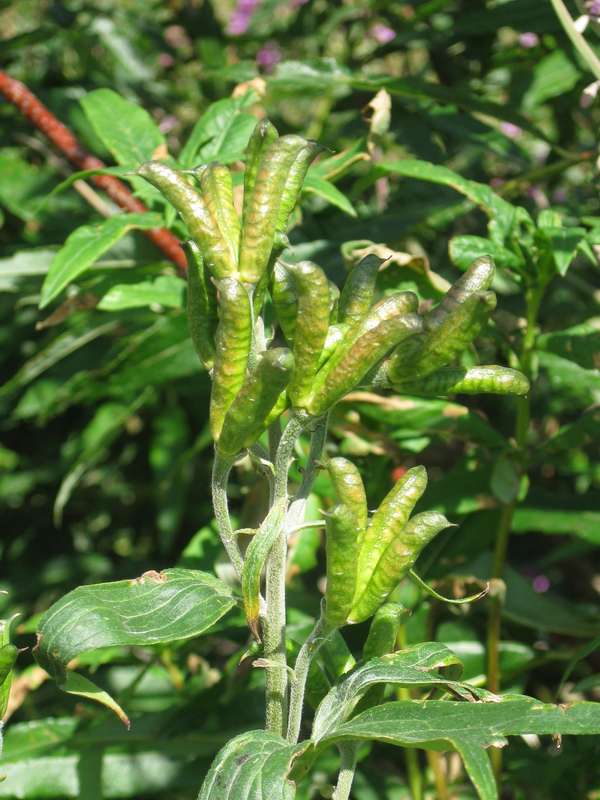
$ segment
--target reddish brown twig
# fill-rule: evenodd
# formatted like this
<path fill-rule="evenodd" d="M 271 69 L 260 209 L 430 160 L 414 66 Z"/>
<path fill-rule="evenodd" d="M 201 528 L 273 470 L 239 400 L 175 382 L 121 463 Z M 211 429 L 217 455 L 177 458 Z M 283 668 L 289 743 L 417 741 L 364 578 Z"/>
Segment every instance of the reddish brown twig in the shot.
<path fill-rule="evenodd" d="M 12 78 L 6 73 L 0 70 L 0 93 L 18 108 L 20 112 L 48 137 L 55 146 L 80 170 L 102 169 L 106 165 L 99 159 L 85 151 L 73 133 L 54 116 L 35 96 L 24 84 Z M 120 207 L 131 212 L 144 212 L 148 210 L 144 203 L 136 199 L 124 183 L 117 178 L 106 175 L 91 176 L 92 181 L 100 188 Z M 177 265 L 179 269 L 185 270 L 187 266 L 186 257 L 176 237 L 165 229 L 152 229 L 144 232 L 167 257 Z"/>

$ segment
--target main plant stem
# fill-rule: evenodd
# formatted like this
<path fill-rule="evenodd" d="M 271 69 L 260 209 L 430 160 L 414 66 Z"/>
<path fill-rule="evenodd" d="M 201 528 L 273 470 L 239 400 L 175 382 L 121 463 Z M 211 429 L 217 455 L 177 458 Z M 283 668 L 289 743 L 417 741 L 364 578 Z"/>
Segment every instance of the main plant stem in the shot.
<path fill-rule="evenodd" d="M 339 749 L 341 758 L 340 771 L 338 777 L 338 781 L 333 795 L 331 800 L 349 800 L 356 767 L 356 745 L 352 744 L 340 744 Z"/>
<path fill-rule="evenodd" d="M 503 601 L 502 592 L 498 591 L 490 597 L 487 631 L 487 688 L 494 693 L 500 692 L 499 648 L 501 635 L 501 617 Z M 527 310 L 527 327 L 523 338 L 519 359 L 519 368 L 531 380 L 531 362 L 536 340 L 537 328 L 537 319 L 546 284 L 542 280 L 540 284 L 530 289 L 526 294 Z M 513 518 L 517 501 L 516 499 L 502 507 L 495 545 L 491 577 L 496 583 L 500 580 L 504 570 Z M 525 457 L 524 453 L 530 419 L 530 396 L 517 399 L 517 411 L 515 425 L 515 443 L 521 459 L 521 470 L 526 471 Z M 500 749 L 494 748 L 490 751 L 497 781 L 500 777 L 502 766 L 502 755 Z"/>
<path fill-rule="evenodd" d="M 285 642 L 286 620 L 285 583 L 287 552 L 286 524 L 284 522 L 268 557 L 266 571 L 266 613 L 263 618 L 263 647 L 266 666 L 266 729 L 282 736 L 285 736 L 285 722 L 287 715 L 287 695 L 288 681 Z M 286 504 L 288 496 L 288 473 L 296 443 L 304 427 L 303 420 L 292 415 L 280 439 L 275 457 L 274 470 L 273 504 Z"/>

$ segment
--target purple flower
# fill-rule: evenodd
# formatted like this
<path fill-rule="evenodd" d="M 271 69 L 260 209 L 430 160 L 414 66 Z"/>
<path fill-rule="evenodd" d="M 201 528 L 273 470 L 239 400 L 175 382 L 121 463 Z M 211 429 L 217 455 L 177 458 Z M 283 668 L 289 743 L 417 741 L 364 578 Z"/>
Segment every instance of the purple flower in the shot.
<path fill-rule="evenodd" d="M 382 45 L 389 43 L 396 37 L 396 32 L 385 24 L 377 23 L 371 27 L 370 32 L 371 37 L 379 44 Z"/>
<path fill-rule="evenodd" d="M 267 42 L 258 52 L 256 58 L 256 62 L 259 67 L 263 68 L 266 72 L 270 72 L 282 59 L 282 53 L 276 42 Z"/>
<path fill-rule="evenodd" d="M 600 0 L 587 0 L 586 7 L 588 13 L 591 18 L 595 21 L 600 18 Z"/>
<path fill-rule="evenodd" d="M 229 20 L 227 28 L 228 33 L 235 36 L 244 34 L 248 29 L 253 15 L 260 3 L 260 0 L 239 0 Z"/>
<path fill-rule="evenodd" d="M 167 69 L 173 66 L 175 62 L 175 60 L 172 55 L 166 52 L 161 52 L 158 57 L 158 61 L 160 68 Z"/>
<path fill-rule="evenodd" d="M 536 47 L 539 43 L 539 39 L 538 35 L 534 32 L 525 32 L 519 35 L 519 43 L 522 48 L 528 49 Z"/>
<path fill-rule="evenodd" d="M 292 9 L 296 9 L 308 3 L 311 0 L 291 0 L 290 6 Z"/>
<path fill-rule="evenodd" d="M 532 582 L 532 586 L 533 590 L 537 593 L 543 593 L 547 592 L 550 587 L 550 580 L 546 575 L 540 574 L 534 577 Z"/>
<path fill-rule="evenodd" d="M 514 140 L 518 139 L 521 135 L 523 131 L 520 127 L 513 123 L 504 121 L 500 125 L 501 132 L 509 138 Z"/>

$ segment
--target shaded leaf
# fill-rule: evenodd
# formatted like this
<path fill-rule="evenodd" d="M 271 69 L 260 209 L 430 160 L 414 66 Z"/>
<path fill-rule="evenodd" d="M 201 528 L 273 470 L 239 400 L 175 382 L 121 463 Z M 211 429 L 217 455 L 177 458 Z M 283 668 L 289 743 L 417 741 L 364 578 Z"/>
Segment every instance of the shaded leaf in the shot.
<path fill-rule="evenodd" d="M 185 288 L 185 282 L 176 276 L 160 276 L 154 280 L 130 284 L 118 284 L 110 288 L 108 292 L 104 295 L 98 304 L 97 309 L 107 311 L 119 311 L 125 309 L 158 305 L 164 307 L 182 308 Z"/>
<path fill-rule="evenodd" d="M 309 170 L 305 179 L 303 186 L 303 191 L 311 192 L 326 200 L 330 204 L 339 208 L 350 216 L 356 217 L 357 213 L 349 199 L 335 186 L 331 182 Z"/>
<path fill-rule="evenodd" d="M 67 239 L 65 243 L 55 256 L 50 267 L 42 288 L 39 307 L 44 308 L 70 283 L 80 275 L 129 231 L 133 229 L 147 229 L 159 227 L 161 223 L 160 216 L 153 214 L 139 213 L 141 214 L 117 214 L 94 225 L 85 225 L 75 230 Z"/>

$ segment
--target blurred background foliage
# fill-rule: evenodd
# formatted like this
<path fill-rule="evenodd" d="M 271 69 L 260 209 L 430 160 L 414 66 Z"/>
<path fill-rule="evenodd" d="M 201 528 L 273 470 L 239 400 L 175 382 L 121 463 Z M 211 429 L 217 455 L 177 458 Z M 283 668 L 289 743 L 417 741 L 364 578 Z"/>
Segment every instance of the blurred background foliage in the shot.
<path fill-rule="evenodd" d="M 600 207 L 597 178 L 599 104 L 593 100 L 592 75 L 561 27 L 550 2 L 527 0 L 431 0 L 400 2 L 301 0 L 52 2 L 16 0 L 0 4 L 0 68 L 22 81 L 78 136 L 86 148 L 109 164 L 128 164 L 123 141 L 150 157 L 152 137 L 176 159 L 239 161 L 255 118 L 267 114 L 282 131 L 298 131 L 329 148 L 313 175 L 291 234 L 291 258 L 313 257 L 339 282 L 350 257 L 341 244 L 358 238 L 384 244 L 397 254 L 382 274 L 382 292 L 412 287 L 426 304 L 466 263 L 478 238 L 487 236 L 485 214 L 450 187 L 403 177 L 385 165 L 415 158 L 446 166 L 526 209 L 539 226 L 524 253 L 498 248 L 498 308 L 470 363 L 511 363 L 527 316 L 526 292 L 535 282 L 535 248 L 550 259 L 531 355 L 531 419 L 525 456 L 514 449 L 514 401 L 491 398 L 448 401 L 355 393 L 335 410 L 331 448 L 358 461 L 374 506 L 406 468 L 423 462 L 432 478 L 422 506 L 442 510 L 461 526 L 438 540 L 419 563 L 421 573 L 460 593 L 466 577 L 488 578 L 501 515 L 513 508 L 500 655 L 503 688 L 527 692 L 547 701 L 599 697 L 600 483 L 598 447 L 600 424 Z M 42 311 L 38 307 L 42 284 L 57 251 L 77 226 L 95 224 L 118 209 L 99 191 L 74 186 L 47 197 L 73 170 L 66 160 L 10 103 L 0 101 L 0 503 L 3 521 L 0 614 L 11 618 L 18 646 L 33 647 L 36 619 L 52 602 L 78 584 L 129 577 L 176 564 L 229 574 L 211 520 L 209 481 L 211 450 L 207 422 L 208 381 L 191 348 L 182 307 L 185 286 L 172 264 L 137 230 L 120 237 Z M 242 617 L 227 617 L 209 637 L 162 649 L 114 650 L 80 659 L 129 711 L 135 724 L 128 734 L 102 712 L 57 693 L 25 650 L 20 657 L 9 710 L 0 798 L 193 797 L 213 753 L 234 732 L 261 724 L 261 676 L 243 656 L 250 642 Z M 507 798 L 600 797 L 600 743 L 583 737 L 559 748 L 547 742 L 516 742 L 506 756 Z M 406 629 L 408 642 L 436 638 L 450 645 L 466 663 L 466 677 L 484 684 L 486 604 L 450 610 L 406 587 L 399 594 L 413 610 Z M 290 620 L 301 634 L 318 607 L 323 555 L 318 531 L 306 530 L 295 541 L 289 568 Z M 397 751 L 378 745 L 357 776 L 355 800 L 409 798 L 404 764 Z M 264 486 L 246 461 L 237 468 L 232 503 L 241 527 L 252 526 L 264 501 Z M 146 110 L 154 124 L 135 128 L 129 104 L 97 120 L 98 89 L 110 89 Z M 320 797 L 336 766 L 333 755 L 299 791 L 302 798 Z M 132 180 L 131 184 L 180 237 L 183 231 L 157 197 Z M 331 502 L 328 481 L 320 475 L 310 513 Z M 456 798 L 474 796 L 450 758 Z M 360 626 L 347 632 L 351 649 L 365 634 Z M 591 19 L 588 42 L 599 53 Z"/>

